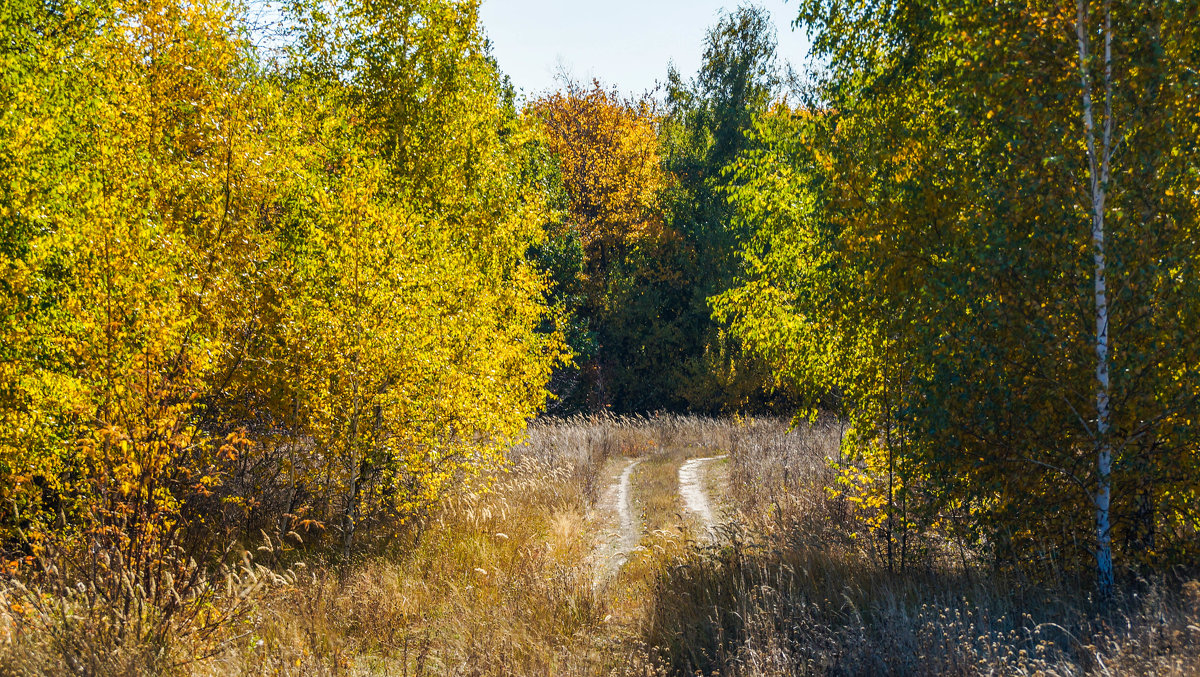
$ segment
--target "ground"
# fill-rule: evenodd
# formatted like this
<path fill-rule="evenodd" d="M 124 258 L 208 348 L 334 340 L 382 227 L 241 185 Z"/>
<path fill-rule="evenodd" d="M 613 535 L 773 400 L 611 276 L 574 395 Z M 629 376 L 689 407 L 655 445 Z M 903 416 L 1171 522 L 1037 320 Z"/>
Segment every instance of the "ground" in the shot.
<path fill-rule="evenodd" d="M 3 634 L 5 609 L 0 609 L 0 674 L 76 674 L 70 656 L 100 657 L 108 667 L 89 674 L 288 675 L 515 675 L 594 676 L 707 675 L 758 677 L 793 675 L 1200 675 L 1200 582 L 1166 578 L 1132 585 L 1115 611 L 1099 612 L 1086 586 L 1063 580 L 1036 583 L 991 569 L 986 562 L 928 551 L 902 571 L 888 571 L 869 528 L 837 488 L 836 460 L 843 429 L 836 421 L 791 426 L 787 421 L 747 421 L 663 416 L 651 418 L 583 418 L 536 423 L 503 468 L 464 487 L 437 510 L 398 535 L 377 534 L 370 556 L 328 561 L 269 536 L 227 580 L 227 595 L 246 601 L 246 613 L 209 634 L 184 632 L 168 650 L 140 644 L 93 646 L 87 635 L 46 634 L 24 644 Z M 77 619 L 65 617 L 54 628 L 79 627 Z"/>

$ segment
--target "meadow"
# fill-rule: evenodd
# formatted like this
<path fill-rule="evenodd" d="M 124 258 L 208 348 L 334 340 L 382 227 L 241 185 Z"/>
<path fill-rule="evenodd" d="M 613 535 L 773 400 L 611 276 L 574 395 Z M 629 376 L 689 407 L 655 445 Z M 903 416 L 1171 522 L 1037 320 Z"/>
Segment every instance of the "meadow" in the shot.
<path fill-rule="evenodd" d="M 1095 605 L 1086 582 L 1064 577 L 1053 586 L 1039 585 L 952 552 L 927 552 L 893 573 L 836 487 L 829 461 L 836 458 L 843 427 L 831 420 L 795 427 L 779 421 L 660 416 L 537 421 L 510 454 L 510 466 L 460 489 L 428 518 L 407 528 L 403 539 L 337 564 L 268 537 L 231 559 L 237 564 L 198 574 L 215 591 L 198 604 L 162 605 L 152 589 L 136 591 L 142 617 L 163 623 L 160 633 L 119 633 L 122 610 L 102 603 L 112 581 L 99 580 L 70 592 L 5 583 L 0 621 L 0 672 L 7 674 L 350 675 L 986 675 L 1193 674 L 1200 669 L 1200 583 L 1182 576 L 1137 581 L 1112 609 Z M 679 469 L 686 459 L 726 456 L 701 466 L 715 529 L 687 509 L 679 493 Z M 638 529 L 636 545 L 626 551 L 620 546 L 621 516 L 611 497 L 626 467 L 634 462 L 627 499 Z"/>

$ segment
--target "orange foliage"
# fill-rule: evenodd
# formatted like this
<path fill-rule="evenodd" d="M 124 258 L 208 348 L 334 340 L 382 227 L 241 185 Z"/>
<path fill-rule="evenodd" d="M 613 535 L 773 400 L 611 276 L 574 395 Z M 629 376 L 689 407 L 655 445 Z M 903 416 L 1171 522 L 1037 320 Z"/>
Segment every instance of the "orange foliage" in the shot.
<path fill-rule="evenodd" d="M 590 89 L 575 85 L 531 104 L 532 113 L 543 121 L 548 146 L 559 159 L 562 179 L 568 196 L 567 225 L 575 229 L 583 246 L 592 278 L 630 253 L 650 249 L 672 238 L 664 223 L 659 200 L 668 181 L 658 151 L 657 129 L 659 117 L 650 100 L 623 100 L 616 93 L 605 90 L 594 80 Z"/>

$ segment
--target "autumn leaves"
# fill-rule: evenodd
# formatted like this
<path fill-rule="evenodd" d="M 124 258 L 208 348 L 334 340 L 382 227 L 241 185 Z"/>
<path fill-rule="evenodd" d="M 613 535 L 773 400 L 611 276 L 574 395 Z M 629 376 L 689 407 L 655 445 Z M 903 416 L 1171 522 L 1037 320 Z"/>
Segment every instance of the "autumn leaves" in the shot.
<path fill-rule="evenodd" d="M 351 553 L 362 540 L 391 538 L 465 476 L 492 462 L 548 399 L 548 380 L 573 352 L 580 383 L 557 389 L 563 408 L 739 410 L 801 400 L 850 418 L 842 488 L 873 514 L 876 541 L 900 569 L 914 550 L 950 541 L 1008 563 L 1088 560 L 1099 436 L 1113 447 L 1113 540 L 1119 554 L 1149 565 L 1178 561 L 1196 553 L 1198 361 L 1196 23 L 1179 3 L 1112 3 L 1113 168 L 1106 193 L 1112 428 L 1097 425 L 1092 240 L 1083 183 L 1088 133 L 1080 118 L 1078 32 L 1100 45 L 1099 11 L 1082 27 L 1057 5 L 952 3 L 880 16 L 872 3 L 800 3 L 830 69 L 786 103 L 765 15 L 748 8 L 725 16 L 708 36 L 704 66 L 693 81 L 670 72 L 663 101 L 628 100 L 597 85 L 573 86 L 520 107 L 487 53 L 474 2 L 293 3 L 276 56 L 254 49 L 242 17 L 221 3 L 160 0 L 46 3 L 12 0 L 0 10 L 0 197 L 0 528 L 6 541 L 30 550 L 53 531 L 84 540 L 99 533 L 132 554 L 190 527 L 229 537 L 265 531 Z M 1100 83 L 1101 65 L 1085 59 L 1084 70 Z"/>
<path fill-rule="evenodd" d="M 472 4 L 437 2 L 381 8 L 293 6 L 286 58 L 271 62 L 252 49 L 240 18 L 219 4 L 167 1 L 73 6 L 66 16 L 40 3 L 19 2 L 4 9 L 4 33 L 20 45 L 3 64 L 8 96 L 0 139 L 4 155 L 4 364 L 0 469 L 5 537 L 19 543 L 47 537 L 53 524 L 86 539 L 103 532 L 117 548 L 154 557 L 154 544 L 192 526 L 235 535 L 264 530 L 351 550 L 369 525 L 381 537 L 428 507 L 464 475 L 492 463 L 544 400 L 548 370 L 563 353 L 557 333 L 544 330 L 543 277 L 524 256 L 541 237 L 549 209 L 526 169 L 533 131 L 512 109 L 485 50 Z M 408 60 L 395 60 L 382 37 L 407 45 Z"/>
<path fill-rule="evenodd" d="M 1108 587 L 1103 550 L 1110 534 L 1117 561 L 1136 569 L 1195 559 L 1199 472 L 1194 422 L 1200 418 L 1196 265 L 1197 133 L 1195 87 L 1197 24 L 1177 3 L 1090 2 L 983 5 L 953 2 L 881 12 L 869 2 L 800 4 L 830 70 L 818 80 L 808 109 L 761 117 L 754 132 L 761 145 L 739 163 L 738 213 L 756 233 L 747 255 L 748 281 L 718 301 L 718 310 L 777 370 L 812 397 L 830 394 L 854 424 L 848 440 L 843 489 L 875 516 L 874 542 L 892 568 L 907 567 L 915 550 L 935 554 L 947 542 L 1027 575 L 1054 577 L 1101 564 L 1100 589 Z M 1107 140 L 1125 150 L 1090 154 Z M 1090 105 L 1081 92 L 1082 83 L 1094 83 Z M 1100 155 L 1113 164 L 1102 180 Z"/>

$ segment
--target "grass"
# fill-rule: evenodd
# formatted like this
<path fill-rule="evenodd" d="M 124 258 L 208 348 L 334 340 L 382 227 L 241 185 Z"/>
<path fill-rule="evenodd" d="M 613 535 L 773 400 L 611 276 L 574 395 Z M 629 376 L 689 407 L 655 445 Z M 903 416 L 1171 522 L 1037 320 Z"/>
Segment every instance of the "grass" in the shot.
<path fill-rule="evenodd" d="M 645 531 L 650 535 L 676 527 L 681 523 L 684 507 L 677 490 L 679 468 L 685 458 L 685 452 L 677 450 L 662 450 L 647 456 L 643 462 L 638 465 L 633 474 L 633 497 L 635 508 L 640 511 Z"/>
<path fill-rule="evenodd" d="M 737 497 L 732 493 L 729 475 L 729 459 L 725 458 L 709 462 L 702 478 L 702 485 L 711 502 L 714 507 L 715 517 L 718 521 L 724 521 L 730 517 L 722 511 L 721 507 L 734 506 Z"/>
<path fill-rule="evenodd" d="M 849 535 L 861 528 L 846 505 L 826 491 L 834 477 L 826 459 L 836 456 L 841 429 L 831 421 L 791 430 L 781 422 L 662 417 L 577 419 L 537 423 L 514 453 L 511 470 L 466 487 L 425 522 L 410 529 L 390 549 L 338 566 L 323 564 L 317 555 L 266 542 L 249 558 L 233 558 L 225 572 L 214 570 L 200 609 L 226 610 L 216 633 L 176 632 L 152 643 L 113 634 L 113 612 L 62 586 L 32 589 L 10 579 L 0 586 L 0 674 L 381 675 L 737 675 L 1186 675 L 1200 673 L 1200 585 L 1181 575 L 1131 585 L 1114 612 L 1100 613 L 1084 589 L 1045 588 L 989 572 L 975 563 L 964 567 L 932 561 L 889 574 L 874 549 Z M 608 586 L 593 586 L 602 537 L 611 519 L 599 502 L 626 458 L 642 458 L 634 474 L 633 496 L 645 528 L 640 551 Z M 685 458 L 723 454 L 730 458 L 705 467 L 710 499 L 734 517 L 716 544 L 696 539 L 677 494 L 678 468 Z"/>
<path fill-rule="evenodd" d="M 1119 601 L 1115 611 L 1101 613 L 1084 589 L 1048 589 L 977 567 L 961 569 L 929 561 L 901 573 L 889 573 L 874 549 L 847 535 L 861 530 L 848 508 L 826 490 L 834 479 L 826 459 L 836 456 L 841 429 L 831 421 L 790 432 L 772 422 L 759 422 L 733 437 L 728 476 L 738 515 L 725 547 L 680 552 L 662 564 L 646 641 L 668 648 L 663 659 L 670 673 L 732 675 L 1088 675 L 1092 674 L 1183 675 L 1200 673 L 1200 625 L 1197 621 L 1199 585 L 1182 578 L 1144 582 Z"/>
<path fill-rule="evenodd" d="M 264 602 L 265 622 L 255 634 L 263 646 L 251 642 L 214 663 L 211 674 L 440 674 L 599 674 L 604 662 L 588 645 L 597 640 L 609 607 L 593 593 L 588 558 L 593 546 L 588 528 L 586 485 L 575 481 L 571 468 L 526 456 L 488 493 L 467 492 L 448 505 L 428 527 L 417 545 L 406 552 L 364 559 L 343 573 L 327 568 L 314 573 L 307 584 L 287 589 Z"/>

